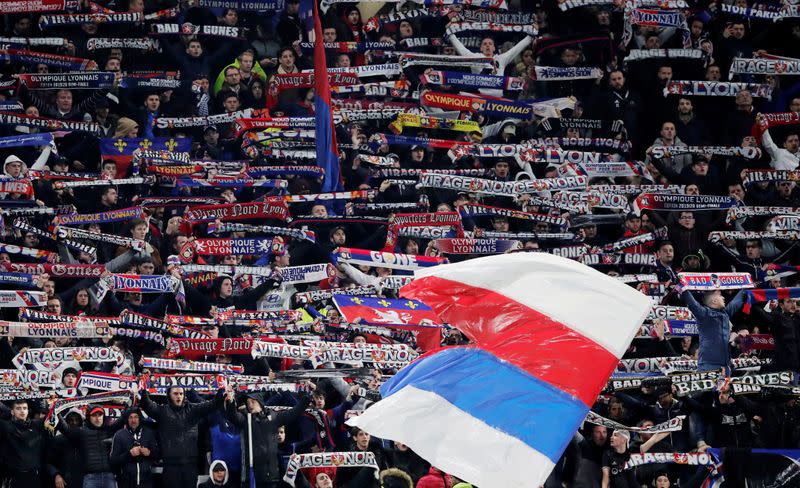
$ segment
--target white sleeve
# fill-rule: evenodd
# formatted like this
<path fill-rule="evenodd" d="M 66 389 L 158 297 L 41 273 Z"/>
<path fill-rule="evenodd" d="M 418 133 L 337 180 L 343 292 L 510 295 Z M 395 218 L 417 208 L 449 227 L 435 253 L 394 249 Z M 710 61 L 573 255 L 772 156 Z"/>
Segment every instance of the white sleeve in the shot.
<path fill-rule="evenodd" d="M 522 52 L 532 41 L 532 36 L 527 36 L 520 41 L 509 50 L 497 56 L 498 66 L 498 74 L 502 75 L 506 66 L 522 53 Z"/>
<path fill-rule="evenodd" d="M 503 126 L 509 123 L 513 123 L 515 124 L 522 121 L 522 119 L 505 119 L 498 122 L 492 124 L 486 125 L 482 128 L 482 135 L 483 139 L 497 135 L 500 131 Z"/>
<path fill-rule="evenodd" d="M 771 158 L 771 165 L 775 165 L 778 161 L 780 156 L 778 148 L 771 138 L 771 136 L 768 129 L 763 132 L 762 137 L 762 145 Z"/>
<path fill-rule="evenodd" d="M 366 285 L 371 285 L 379 287 L 380 279 L 371 275 L 367 275 L 348 263 L 339 263 L 344 268 L 343 271 L 348 277 L 359 285 L 363 286 Z"/>
<path fill-rule="evenodd" d="M 673 27 L 665 27 L 658 35 L 661 44 L 663 44 L 670 40 L 677 30 L 677 28 Z"/>
<path fill-rule="evenodd" d="M 50 155 L 52 151 L 52 147 L 48 144 L 42 151 L 41 153 L 30 169 L 35 170 L 43 170 L 45 167 Z"/>
<path fill-rule="evenodd" d="M 458 38 L 452 33 L 448 38 L 448 39 L 452 45 L 459 54 L 463 56 L 470 56 L 475 54 L 464 46 Z"/>

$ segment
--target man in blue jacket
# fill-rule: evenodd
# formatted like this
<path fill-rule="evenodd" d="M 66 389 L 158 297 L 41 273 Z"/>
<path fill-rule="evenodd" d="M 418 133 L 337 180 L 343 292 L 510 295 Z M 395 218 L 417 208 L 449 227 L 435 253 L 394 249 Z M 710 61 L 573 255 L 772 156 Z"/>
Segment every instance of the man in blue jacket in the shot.
<path fill-rule="evenodd" d="M 705 293 L 702 304 L 698 303 L 691 293 L 678 284 L 675 289 L 697 320 L 699 335 L 699 348 L 698 371 L 707 371 L 725 368 L 726 374 L 730 375 L 731 369 L 731 361 L 728 343 L 730 339 L 731 328 L 730 317 L 742 308 L 745 297 L 744 291 L 742 289 L 727 306 L 724 297 L 720 291 L 716 290 Z"/>

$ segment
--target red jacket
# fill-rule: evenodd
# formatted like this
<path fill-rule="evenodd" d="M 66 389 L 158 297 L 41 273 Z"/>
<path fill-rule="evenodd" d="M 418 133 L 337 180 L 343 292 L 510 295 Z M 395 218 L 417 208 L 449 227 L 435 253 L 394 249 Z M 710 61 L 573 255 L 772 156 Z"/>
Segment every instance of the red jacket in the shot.
<path fill-rule="evenodd" d="M 644 243 L 625 248 L 622 252 L 627 253 L 644 254 L 653 252 L 653 243 Z M 646 229 L 641 229 L 638 233 L 635 234 L 628 230 L 627 229 L 623 235 L 623 239 L 625 239 L 633 237 L 647 233 Z"/>
<path fill-rule="evenodd" d="M 431 467 L 428 474 L 419 479 L 416 488 L 451 488 L 454 484 L 451 476 L 433 467 Z"/>

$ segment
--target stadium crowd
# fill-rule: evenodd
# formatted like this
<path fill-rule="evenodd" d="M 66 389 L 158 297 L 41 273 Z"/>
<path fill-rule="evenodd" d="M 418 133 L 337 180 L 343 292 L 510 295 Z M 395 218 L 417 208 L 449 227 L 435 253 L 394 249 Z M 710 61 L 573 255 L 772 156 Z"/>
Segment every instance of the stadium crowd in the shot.
<path fill-rule="evenodd" d="M 319 6 L 326 59 L 314 58 L 312 4 L 293 0 L 123 0 L 32 2 L 28 11 L 4 0 L 0 90 L 0 270 L 2 318 L 0 348 L 0 474 L 9 488 L 213 487 L 246 486 L 461 488 L 472 486 L 430 465 L 401 442 L 376 438 L 344 422 L 380 399 L 379 385 L 403 366 L 397 355 L 468 342 L 457 330 L 420 317 L 417 303 L 392 301 L 417 268 L 504 252 L 552 252 L 615 276 L 653 298 L 654 309 L 592 409 L 598 416 L 581 424 L 545 487 L 697 487 L 722 480 L 730 487 L 800 486 L 800 390 L 800 316 L 797 311 L 800 220 L 800 59 L 800 24 L 796 5 L 697 0 L 435 1 L 328 3 Z M 316 156 L 314 68 L 328 66 L 339 169 Z M 365 465 L 330 456 L 311 468 L 311 453 L 373 453 Z M 331 358 L 330 351 L 382 350 L 392 357 Z M 680 273 L 696 273 L 713 285 L 702 295 Z M 720 285 L 721 274 L 728 273 L 756 287 Z M 580 283 L 576 283 L 575 306 L 581 307 Z"/>

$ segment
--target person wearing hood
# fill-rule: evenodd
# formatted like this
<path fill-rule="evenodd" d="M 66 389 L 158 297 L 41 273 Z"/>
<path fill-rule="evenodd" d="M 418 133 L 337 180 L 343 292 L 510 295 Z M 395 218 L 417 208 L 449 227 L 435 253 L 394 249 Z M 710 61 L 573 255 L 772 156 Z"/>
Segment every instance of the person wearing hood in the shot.
<path fill-rule="evenodd" d="M 207 422 L 209 430 L 210 448 L 210 459 L 224 461 L 227 467 L 229 480 L 234 486 L 240 485 L 242 468 L 241 461 L 242 456 L 241 447 L 241 435 L 238 428 L 228 419 L 224 410 L 217 410 L 208 417 Z"/>
<path fill-rule="evenodd" d="M 29 169 L 26 163 L 19 157 L 13 154 L 6 157 L 3 168 L 3 174 L 12 178 L 22 178 L 26 177 Z M 41 146 L 41 152 L 30 169 L 35 170 L 41 170 L 46 169 L 46 165 L 55 147 L 55 145 L 52 141 L 51 144 L 45 146 Z"/>
<path fill-rule="evenodd" d="M 452 476 L 434 467 L 432 465 L 427 475 L 423 476 L 417 483 L 417 488 L 452 488 L 457 482 Z"/>
<path fill-rule="evenodd" d="M 277 412 L 265 410 L 262 396 L 257 393 L 250 393 L 245 398 L 245 403 L 247 414 L 240 413 L 236 407 L 236 403 L 232 394 L 228 396 L 227 408 L 226 412 L 231 422 L 241 430 L 242 450 L 242 482 L 244 487 L 250 484 L 249 462 L 252 450 L 253 477 L 258 488 L 277 488 L 280 482 L 280 468 L 281 460 L 279 456 L 278 441 L 278 428 L 296 421 L 311 402 L 310 396 L 301 392 L 299 400 L 295 406 L 288 410 Z M 252 434 L 252 443 L 249 438 Z"/>
<path fill-rule="evenodd" d="M 222 460 L 213 460 L 209 468 L 209 479 L 197 487 L 200 488 L 230 488 L 234 485 L 229 482 L 229 474 L 227 464 Z"/>
<path fill-rule="evenodd" d="M 690 252 L 684 256 L 681 265 L 682 272 L 703 272 L 709 269 L 710 265 L 710 260 L 700 248 L 699 250 Z"/>
<path fill-rule="evenodd" d="M 117 482 L 119 488 L 149 488 L 153 486 L 153 481 L 151 469 L 154 461 L 160 457 L 160 450 L 154 432 L 142 423 L 140 410 L 134 409 L 128 413 L 124 428 L 118 431 L 113 438 L 110 459 L 112 465 L 118 473 Z"/>
<path fill-rule="evenodd" d="M 81 427 L 72 427 L 63 416 L 59 416 L 57 428 L 72 444 L 79 448 L 81 454 L 81 463 L 84 475 L 83 488 L 116 488 L 113 470 L 109 457 L 111 439 L 116 431 L 123 427 L 124 416 L 119 419 L 109 426 L 104 425 L 105 415 L 104 409 L 98 405 L 88 409 L 88 421 Z"/>
<path fill-rule="evenodd" d="M 170 388 L 167 393 L 168 405 L 159 405 L 152 401 L 147 390 L 142 390 L 140 404 L 143 411 L 157 422 L 157 433 L 164 467 L 163 478 L 164 486 L 171 488 L 195 488 L 197 483 L 198 433 L 198 423 L 214 410 L 223 407 L 224 390 L 219 390 L 214 399 L 200 403 L 193 404 L 186 402 L 185 391 L 181 388 Z"/>
<path fill-rule="evenodd" d="M 389 468 L 380 472 L 380 478 L 381 488 L 414 488 L 414 484 L 408 473 L 400 469 L 394 468 Z"/>
<path fill-rule="evenodd" d="M 248 288 L 240 296 L 234 296 L 234 281 L 232 277 L 225 275 L 220 275 L 213 283 L 213 299 L 197 290 L 194 286 L 185 281 L 184 285 L 186 292 L 187 302 L 191 304 L 193 310 L 197 307 L 197 315 L 207 315 L 213 307 L 220 309 L 235 308 L 241 310 L 252 310 L 261 309 L 256 305 L 262 296 L 275 293 L 275 289 L 280 288 L 282 281 L 282 276 L 279 269 L 273 268 L 273 273 L 257 286 Z M 220 337 L 231 337 L 230 333 L 226 327 L 221 327 Z"/>
<path fill-rule="evenodd" d="M 50 439 L 47 446 L 46 459 L 47 464 L 46 467 L 48 474 L 52 479 L 56 488 L 63 488 L 66 486 L 79 486 L 82 475 L 80 463 L 81 455 L 80 450 L 73 445 L 64 435 L 58 435 Z M 65 416 L 67 423 L 72 427 L 76 428 L 82 426 L 84 421 L 82 413 L 78 408 L 72 408 Z"/>

